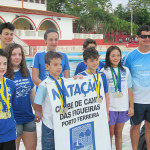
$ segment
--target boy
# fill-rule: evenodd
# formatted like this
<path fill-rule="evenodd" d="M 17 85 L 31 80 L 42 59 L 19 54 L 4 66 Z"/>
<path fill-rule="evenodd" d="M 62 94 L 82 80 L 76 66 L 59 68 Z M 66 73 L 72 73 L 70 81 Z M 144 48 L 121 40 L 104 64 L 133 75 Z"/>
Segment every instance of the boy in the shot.
<path fill-rule="evenodd" d="M 15 142 L 16 136 L 16 124 L 14 118 L 13 109 L 11 108 L 15 105 L 16 95 L 16 88 L 14 82 L 8 79 L 3 77 L 7 70 L 7 62 L 8 56 L 7 52 L 6 52 L 1 49 L 0 50 L 0 150 L 16 150 Z"/>
<path fill-rule="evenodd" d="M 15 28 L 15 26 L 9 22 L 5 23 L 0 24 L 0 38 L 1 42 L 0 40 L 1 44 L 0 42 L 0 48 L 4 49 L 7 45 L 13 42 L 13 35 Z"/>
<path fill-rule="evenodd" d="M 40 116 L 36 116 L 36 118 L 39 122 L 42 117 L 42 149 L 43 150 L 47 150 L 46 146 L 47 147 L 52 150 L 53 149 L 55 149 L 54 142 L 54 133 L 52 109 L 51 103 L 49 98 L 45 82 L 50 80 L 53 81 L 49 76 L 51 76 L 55 79 L 58 80 L 60 75 L 62 71 L 62 55 L 56 52 L 50 51 L 46 53 L 45 58 L 45 66 L 48 71 L 50 75 L 44 80 L 41 82 L 39 86 L 35 97 L 34 104 L 34 110 L 35 108 L 36 112 L 40 112 L 41 115 Z M 43 115 L 43 119 L 42 116 L 42 114 Z"/>
<path fill-rule="evenodd" d="M 106 77 L 104 73 L 97 71 L 97 69 L 99 65 L 99 55 L 97 50 L 93 47 L 88 47 L 90 48 L 86 48 L 83 53 L 83 56 L 84 62 L 87 67 L 88 68 L 84 71 L 80 73 L 78 73 L 84 76 L 93 75 L 95 83 L 97 84 L 95 85 L 98 85 L 97 76 L 97 75 L 94 74 L 99 74 L 100 76 L 100 78 L 102 78 L 105 95 L 106 101 L 107 114 L 108 118 L 109 121 L 109 100 L 108 89 Z M 99 88 L 98 91 L 96 89 L 96 92 L 98 92 L 101 90 Z M 96 95 L 99 97 L 100 99 L 100 95 Z"/>
<path fill-rule="evenodd" d="M 85 40 L 83 44 L 83 52 L 86 48 L 91 47 L 95 47 L 96 49 L 97 44 L 95 40 L 89 38 Z M 81 72 L 87 69 L 87 67 L 85 63 L 84 62 L 80 62 L 77 66 L 76 70 L 74 75 L 76 75 Z M 100 61 L 99 60 L 99 65 L 97 69 L 98 69 L 99 72 L 104 66 L 104 63 Z"/>
<path fill-rule="evenodd" d="M 44 35 L 44 40 L 47 46 L 47 49 L 45 51 L 36 53 L 34 57 L 33 62 L 31 68 L 32 66 L 32 77 L 33 81 L 37 87 L 38 87 L 38 86 L 43 80 L 47 78 L 48 74 L 49 74 L 45 67 L 45 64 L 44 59 L 45 55 L 48 51 L 52 51 L 56 52 L 58 44 L 59 39 L 59 35 L 57 31 L 54 29 L 50 29 L 46 31 Z M 70 76 L 70 71 L 69 62 L 66 54 L 64 53 L 59 52 L 62 56 L 62 71 L 60 75 L 62 78 L 63 74 L 65 78 L 69 78 Z"/>

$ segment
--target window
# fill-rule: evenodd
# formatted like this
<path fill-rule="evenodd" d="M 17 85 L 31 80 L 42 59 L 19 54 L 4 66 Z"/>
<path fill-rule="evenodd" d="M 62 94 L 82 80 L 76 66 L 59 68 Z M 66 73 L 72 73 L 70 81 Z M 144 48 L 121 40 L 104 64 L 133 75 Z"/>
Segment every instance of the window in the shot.
<path fill-rule="evenodd" d="M 41 4 L 45 4 L 45 0 L 41 0 Z"/>
<path fill-rule="evenodd" d="M 39 3 L 39 0 L 35 0 L 35 3 Z"/>
<path fill-rule="evenodd" d="M 34 2 L 34 0 L 30 0 L 30 2 Z"/>

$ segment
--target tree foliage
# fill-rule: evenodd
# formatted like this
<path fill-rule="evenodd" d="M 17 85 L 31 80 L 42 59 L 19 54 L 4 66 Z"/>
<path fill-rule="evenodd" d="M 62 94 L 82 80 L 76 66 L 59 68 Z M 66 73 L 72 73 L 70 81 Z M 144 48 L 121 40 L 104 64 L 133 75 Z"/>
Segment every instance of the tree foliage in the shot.
<path fill-rule="evenodd" d="M 128 7 L 123 7 L 120 3 L 113 12 L 112 7 L 112 5 L 110 0 L 62 0 L 48 0 L 47 2 L 47 6 L 48 10 L 57 12 L 64 13 L 80 17 L 80 20 L 76 20 L 76 26 L 77 24 L 76 32 L 83 32 L 87 33 L 88 32 L 103 33 L 105 34 L 109 32 L 122 31 L 124 31 L 130 33 L 131 27 L 131 7 L 132 5 L 133 13 L 133 32 L 137 31 L 138 26 L 144 24 L 150 24 L 150 11 L 149 13 L 150 5 L 149 6 L 150 1 L 148 0 L 129 0 Z"/>

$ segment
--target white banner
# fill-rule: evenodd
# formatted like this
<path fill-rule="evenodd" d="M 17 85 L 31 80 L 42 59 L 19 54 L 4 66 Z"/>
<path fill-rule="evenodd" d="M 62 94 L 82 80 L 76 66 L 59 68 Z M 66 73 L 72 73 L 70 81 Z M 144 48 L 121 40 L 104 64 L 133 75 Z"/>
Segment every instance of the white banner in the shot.
<path fill-rule="evenodd" d="M 57 91 L 55 83 L 53 82 L 48 83 L 47 86 L 50 98 L 52 104 L 53 118 L 54 125 L 55 143 L 55 150 L 111 150 L 110 141 L 108 122 L 106 110 L 106 105 L 104 91 L 103 87 L 102 80 L 100 80 L 101 84 L 101 88 L 100 93 L 102 97 L 103 95 L 103 99 L 102 103 L 97 103 L 96 101 L 97 95 L 96 97 L 95 84 L 92 76 L 88 76 L 81 80 L 81 79 L 76 80 L 72 79 L 64 79 L 64 83 L 66 88 L 67 98 L 66 100 L 68 109 L 69 109 L 67 113 L 63 115 L 59 113 L 61 105 L 59 97 Z"/>

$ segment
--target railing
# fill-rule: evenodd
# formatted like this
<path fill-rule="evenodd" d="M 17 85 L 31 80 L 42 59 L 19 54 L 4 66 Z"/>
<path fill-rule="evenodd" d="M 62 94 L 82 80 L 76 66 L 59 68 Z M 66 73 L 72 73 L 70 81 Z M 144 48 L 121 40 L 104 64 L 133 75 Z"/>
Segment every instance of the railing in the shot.
<path fill-rule="evenodd" d="M 103 39 L 103 34 L 88 34 L 78 33 L 74 33 L 74 39 L 85 39 L 89 38 L 94 39 Z"/>
<path fill-rule="evenodd" d="M 22 30 L 16 29 L 15 32 L 16 35 L 23 39 L 43 39 L 45 31 L 46 30 L 40 30 L 37 32 L 34 30 Z M 103 39 L 103 34 L 89 34 L 77 33 L 73 33 L 74 35 L 73 39 L 85 39 L 89 38 L 94 39 Z M 60 36 L 60 33 L 59 34 Z"/>
<path fill-rule="evenodd" d="M 36 36 L 36 31 L 34 30 L 20 30 L 16 29 L 14 33 L 21 38 L 26 39 L 33 37 L 35 38 Z"/>

